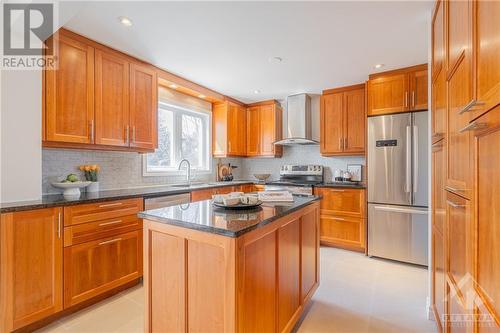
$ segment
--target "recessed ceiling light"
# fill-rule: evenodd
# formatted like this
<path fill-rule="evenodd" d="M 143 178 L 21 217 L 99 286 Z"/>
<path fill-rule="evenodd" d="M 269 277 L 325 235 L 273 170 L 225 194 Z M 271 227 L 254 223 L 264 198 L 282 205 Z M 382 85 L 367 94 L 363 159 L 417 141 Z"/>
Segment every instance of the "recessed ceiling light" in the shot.
<path fill-rule="evenodd" d="M 202 94 L 199 94 L 198 97 L 201 98 L 205 98 L 206 96 Z"/>
<path fill-rule="evenodd" d="M 173 89 L 177 89 L 178 86 L 175 84 L 170 84 L 169 87 Z"/>
<path fill-rule="evenodd" d="M 129 18 L 124 16 L 120 16 L 119 18 L 118 16 L 118 20 L 124 25 L 128 27 L 132 26 L 133 24 L 132 20 Z"/>
<path fill-rule="evenodd" d="M 283 58 L 276 56 L 275 57 L 271 57 L 267 60 L 271 63 L 281 63 L 283 60 Z"/>
<path fill-rule="evenodd" d="M 256 94 L 258 94 L 262 91 L 258 90 L 254 90 L 255 95 Z"/>
<path fill-rule="evenodd" d="M 376 69 L 379 69 L 385 66 L 383 65 L 385 64 L 377 64 L 373 67 Z"/>

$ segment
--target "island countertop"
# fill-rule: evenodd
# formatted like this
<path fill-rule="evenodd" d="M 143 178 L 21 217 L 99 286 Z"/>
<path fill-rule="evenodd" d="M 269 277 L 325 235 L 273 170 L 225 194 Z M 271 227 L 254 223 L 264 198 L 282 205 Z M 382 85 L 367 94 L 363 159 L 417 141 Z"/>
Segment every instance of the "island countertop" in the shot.
<path fill-rule="evenodd" d="M 285 216 L 306 206 L 320 199 L 320 196 L 294 196 L 294 202 L 264 203 L 259 207 L 251 210 L 228 210 L 213 206 L 211 200 L 202 201 L 145 211 L 138 214 L 139 217 L 148 220 L 182 227 L 230 237 L 238 237 L 253 230 L 266 225 L 281 217 Z"/>

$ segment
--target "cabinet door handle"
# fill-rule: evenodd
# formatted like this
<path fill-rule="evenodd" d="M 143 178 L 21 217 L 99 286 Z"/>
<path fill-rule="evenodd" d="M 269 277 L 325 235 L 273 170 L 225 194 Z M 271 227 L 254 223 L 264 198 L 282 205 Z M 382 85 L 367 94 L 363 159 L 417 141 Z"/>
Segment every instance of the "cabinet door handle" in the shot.
<path fill-rule="evenodd" d="M 464 113 L 467 112 L 472 111 L 479 106 L 481 106 L 485 104 L 484 102 L 473 99 L 458 113 L 459 115 Z"/>
<path fill-rule="evenodd" d="M 343 148 L 343 138 L 339 138 L 339 149 L 342 150 Z"/>
<path fill-rule="evenodd" d="M 99 246 L 113 243 L 117 242 L 122 240 L 122 238 L 118 238 L 114 239 L 106 241 L 101 242 L 98 244 Z"/>
<path fill-rule="evenodd" d="M 120 206 L 124 203 L 120 202 L 119 202 L 117 203 L 103 204 L 99 205 L 99 208 L 112 207 L 116 206 Z"/>
<path fill-rule="evenodd" d="M 412 91 L 412 99 L 411 104 L 414 109 L 415 106 L 415 91 Z"/>
<path fill-rule="evenodd" d="M 408 106 L 408 91 L 405 91 L 405 105 L 404 105 L 406 109 Z"/>
<path fill-rule="evenodd" d="M 111 225 L 115 224 L 120 223 L 123 221 L 121 220 L 116 220 L 114 221 L 107 222 L 101 223 L 100 222 L 99 226 L 104 226 Z"/>
<path fill-rule="evenodd" d="M 458 131 L 461 133 L 468 131 L 483 129 L 488 127 L 488 125 L 487 123 L 475 122 L 475 121 L 471 123 Z"/>
<path fill-rule="evenodd" d="M 453 207 L 454 208 L 464 209 L 466 206 L 467 205 L 463 205 L 457 204 L 449 200 L 447 200 L 447 204 Z"/>
<path fill-rule="evenodd" d="M 132 126 L 132 143 L 135 143 L 136 141 L 136 127 L 134 126 Z"/>
<path fill-rule="evenodd" d="M 343 145 L 344 151 L 346 149 L 347 145 L 347 138 L 344 138 L 343 141 Z"/>
<path fill-rule="evenodd" d="M 61 236 L 61 212 L 59 208 L 58 215 L 58 220 L 57 231 L 58 237 L 60 240 Z"/>
<path fill-rule="evenodd" d="M 126 137 L 126 145 L 129 145 L 130 143 L 130 129 L 129 125 L 126 125 L 125 131 Z"/>
<path fill-rule="evenodd" d="M 94 143 L 94 122 L 92 119 L 89 124 L 90 132 L 90 142 L 93 143 Z"/>

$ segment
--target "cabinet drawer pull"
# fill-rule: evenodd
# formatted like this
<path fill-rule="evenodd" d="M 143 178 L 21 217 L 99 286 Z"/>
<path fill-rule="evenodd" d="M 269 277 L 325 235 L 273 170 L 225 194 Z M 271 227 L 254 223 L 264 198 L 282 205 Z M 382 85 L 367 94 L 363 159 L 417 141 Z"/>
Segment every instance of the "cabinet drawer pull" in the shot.
<path fill-rule="evenodd" d="M 483 123 L 473 122 L 458 131 L 460 132 L 458 133 L 463 133 L 463 132 L 475 130 L 487 128 L 488 127 L 487 123 Z"/>
<path fill-rule="evenodd" d="M 481 101 L 478 101 L 474 99 L 466 105 L 462 110 L 458 112 L 459 115 L 464 113 L 466 112 L 473 111 L 476 107 L 484 105 L 485 103 Z"/>
<path fill-rule="evenodd" d="M 345 190 L 339 189 L 330 189 L 331 192 L 345 192 Z"/>
<path fill-rule="evenodd" d="M 345 219 L 344 218 L 336 217 L 331 217 L 332 220 L 345 221 Z"/>
<path fill-rule="evenodd" d="M 447 204 L 453 207 L 454 208 L 464 209 L 466 206 L 467 205 L 463 205 L 457 204 L 449 200 L 447 200 Z"/>
<path fill-rule="evenodd" d="M 103 226 L 115 224 L 120 223 L 123 221 L 121 220 L 114 220 L 116 221 L 112 221 L 99 224 L 99 226 Z"/>
<path fill-rule="evenodd" d="M 119 202 L 117 203 L 105 204 L 99 205 L 99 208 L 104 208 L 109 207 L 120 206 L 124 203 L 120 202 Z"/>
<path fill-rule="evenodd" d="M 118 238 L 114 239 L 106 241 L 101 242 L 98 244 L 99 246 L 108 244 L 117 242 L 122 240 L 122 238 Z"/>

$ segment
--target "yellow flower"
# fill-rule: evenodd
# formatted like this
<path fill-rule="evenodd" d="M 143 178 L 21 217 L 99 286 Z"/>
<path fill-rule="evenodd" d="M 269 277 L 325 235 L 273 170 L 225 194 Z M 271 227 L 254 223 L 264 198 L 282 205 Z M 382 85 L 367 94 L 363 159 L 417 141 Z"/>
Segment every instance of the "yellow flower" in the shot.
<path fill-rule="evenodd" d="M 96 169 L 97 171 L 97 165 L 92 165 L 91 168 L 91 170 L 95 171 Z"/>
<path fill-rule="evenodd" d="M 96 170 L 97 172 L 101 169 L 100 168 L 97 164 L 96 166 Z"/>
<path fill-rule="evenodd" d="M 79 170 L 84 171 L 84 167 L 86 166 L 82 165 L 80 167 L 79 165 Z"/>
<path fill-rule="evenodd" d="M 85 165 L 84 168 L 85 171 L 90 171 L 91 170 L 89 165 Z"/>

